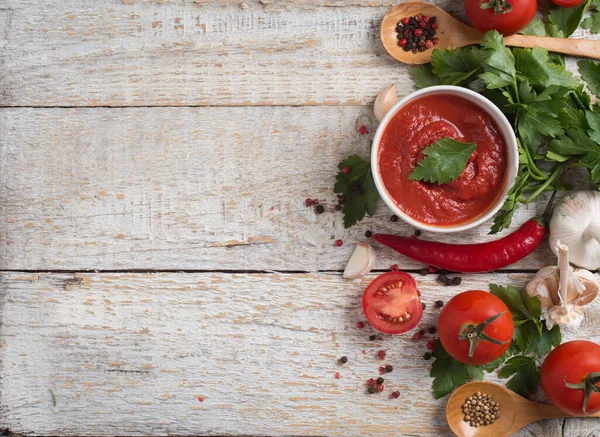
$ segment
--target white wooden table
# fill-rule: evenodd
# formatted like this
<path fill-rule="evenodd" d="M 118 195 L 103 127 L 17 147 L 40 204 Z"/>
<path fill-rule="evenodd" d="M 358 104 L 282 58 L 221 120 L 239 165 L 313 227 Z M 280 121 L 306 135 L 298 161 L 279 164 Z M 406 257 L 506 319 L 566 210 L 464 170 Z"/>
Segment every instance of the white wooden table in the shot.
<path fill-rule="evenodd" d="M 338 161 L 352 152 L 366 156 L 376 123 L 370 107 L 379 89 L 396 82 L 401 96 L 414 90 L 407 68 L 387 56 L 378 38 L 378 24 L 392 2 L 377 0 L 59 0 L 0 0 L 0 422 L 0 428 L 18 435 L 99 436 L 169 435 L 368 436 L 449 436 L 444 419 L 445 400 L 433 401 L 424 346 L 400 335 L 369 343 L 370 328 L 356 329 L 356 322 L 363 319 L 360 302 L 363 289 L 376 274 L 346 282 L 340 276 L 355 243 L 368 230 L 409 234 L 413 230 L 401 223 L 390 223 L 388 209 L 381 203 L 376 216 L 344 231 L 339 213 L 317 215 L 303 204 L 306 197 L 320 198 L 330 210 L 336 202 L 332 190 Z M 417 278 L 427 307 L 423 325 L 433 324 L 438 314 L 432 303 L 469 288 L 487 288 L 487 283 L 522 284 L 553 258 L 546 245 L 530 256 L 500 273 L 465 276 L 461 287 L 439 287 L 433 275 Z M 550 436 L 600 436 L 600 423 L 594 420 L 572 419 L 536 423 L 518 435 Z M 386 387 L 402 391 L 401 399 L 365 394 L 364 381 L 378 372 L 377 350 L 384 348 L 395 371 L 387 376 Z M 423 266 L 377 246 L 379 272 L 396 263 L 412 273 Z M 314 223 L 333 238 L 320 249 L 305 244 L 302 233 Z M 599 339 L 600 305 L 590 309 L 582 337 Z M 445 241 L 484 241 L 489 225 L 472 232 L 439 238 Z M 519 210 L 515 227 L 542 208 L 540 204 Z M 370 120 L 370 135 L 361 136 L 354 126 L 358 117 Z M 459 0 L 439 0 L 441 6 L 461 17 Z M 350 362 L 341 368 L 335 361 L 344 354 Z M 332 242 L 339 237 L 346 243 L 338 248 Z"/>

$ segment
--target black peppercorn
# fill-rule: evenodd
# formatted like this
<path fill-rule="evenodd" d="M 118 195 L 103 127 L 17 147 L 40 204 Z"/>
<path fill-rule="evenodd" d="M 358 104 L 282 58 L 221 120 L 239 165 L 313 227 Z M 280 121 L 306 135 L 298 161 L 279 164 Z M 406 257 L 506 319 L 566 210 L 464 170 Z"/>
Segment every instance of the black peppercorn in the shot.
<path fill-rule="evenodd" d="M 368 388 L 368 392 L 369 394 L 373 394 L 376 393 L 377 390 L 376 387 L 371 386 L 371 387 Z"/>
<path fill-rule="evenodd" d="M 426 308 L 426 304 L 422 302 L 422 309 L 425 310 Z"/>
<path fill-rule="evenodd" d="M 405 45 L 403 48 L 403 51 L 407 52 L 411 50 L 411 48 L 407 45 L 409 44 Z"/>
<path fill-rule="evenodd" d="M 418 44 L 419 48 L 424 46 L 425 44 L 425 42 L 423 41 L 419 41 Z"/>
<path fill-rule="evenodd" d="M 431 358 L 431 353 L 427 352 L 423 355 L 423 358 L 426 360 L 430 360 Z"/>
<path fill-rule="evenodd" d="M 418 47 L 418 51 L 421 52 L 425 51 L 426 49 L 424 45 Z"/>
<path fill-rule="evenodd" d="M 419 38 L 419 39 L 421 42 L 425 42 L 426 40 L 426 35 L 425 37 L 424 35 Z"/>
<path fill-rule="evenodd" d="M 441 283 L 446 283 L 447 279 L 448 279 L 446 275 L 442 274 L 441 274 L 437 277 L 437 281 Z"/>
<path fill-rule="evenodd" d="M 341 357 L 339 361 L 343 364 L 346 364 L 348 362 L 348 358 L 346 356 L 342 356 L 344 357 Z"/>
<path fill-rule="evenodd" d="M 452 285 L 460 285 L 462 281 L 463 280 L 459 277 L 454 277 L 452 280 Z"/>
<path fill-rule="evenodd" d="M 386 365 L 385 369 L 387 374 L 388 373 L 389 373 L 393 371 L 393 369 L 392 365 Z"/>
<path fill-rule="evenodd" d="M 376 381 L 377 381 L 377 384 L 383 384 L 384 382 L 384 378 L 380 377 L 378 377 Z"/>
<path fill-rule="evenodd" d="M 452 278 L 446 277 L 445 284 L 447 286 L 453 285 L 453 282 Z"/>
<path fill-rule="evenodd" d="M 429 328 L 428 331 L 431 334 L 435 334 L 437 331 L 437 329 L 433 326 Z"/>
<path fill-rule="evenodd" d="M 372 232 L 370 231 L 366 231 L 365 233 L 365 237 L 367 238 L 371 238 L 372 236 Z"/>
<path fill-rule="evenodd" d="M 432 23 L 436 22 L 436 18 L 437 17 L 433 16 L 431 17 L 430 18 L 430 23 Z"/>
<path fill-rule="evenodd" d="M 421 231 L 417 229 L 417 230 L 414 231 L 414 235 L 417 237 L 421 236 L 422 232 Z M 425 268 L 424 270 L 426 270 Z"/>
<path fill-rule="evenodd" d="M 390 218 L 391 222 L 397 222 L 398 220 L 398 216 L 394 215 L 393 214 Z"/>
<path fill-rule="evenodd" d="M 315 208 L 315 212 L 318 214 L 322 214 L 324 211 L 325 210 L 323 205 L 319 205 Z"/>
<path fill-rule="evenodd" d="M 435 306 L 438 308 L 442 308 L 444 306 L 444 302 L 442 300 L 438 300 L 437 302 L 436 300 Z"/>
<path fill-rule="evenodd" d="M 421 336 L 425 334 L 425 330 L 424 329 L 420 329 L 422 330 L 419 330 L 419 333 Z"/>
<path fill-rule="evenodd" d="M 419 274 L 423 276 L 426 276 L 429 272 L 427 268 L 423 268 L 419 270 Z M 416 233 L 415 234 L 416 236 Z"/>
<path fill-rule="evenodd" d="M 372 335 L 369 337 L 369 341 L 375 341 L 377 337 L 376 335 Z"/>

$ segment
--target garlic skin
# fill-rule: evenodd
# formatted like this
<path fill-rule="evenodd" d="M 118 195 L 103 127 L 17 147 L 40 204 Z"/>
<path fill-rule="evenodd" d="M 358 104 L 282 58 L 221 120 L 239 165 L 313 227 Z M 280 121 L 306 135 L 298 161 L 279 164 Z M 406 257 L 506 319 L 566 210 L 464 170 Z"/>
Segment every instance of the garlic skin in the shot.
<path fill-rule="evenodd" d="M 395 85 L 391 85 L 387 87 L 380 92 L 377 97 L 374 104 L 374 112 L 375 116 L 380 123 L 386 114 L 398 101 L 396 87 Z"/>
<path fill-rule="evenodd" d="M 558 240 L 569 248 L 570 259 L 573 264 L 589 270 L 595 270 L 600 268 L 600 191 L 580 191 L 567 196 L 555 207 L 550 224 L 550 246 L 556 255 Z"/>
<path fill-rule="evenodd" d="M 343 278 L 350 279 L 356 278 L 364 275 L 370 272 L 374 266 L 375 262 L 375 252 L 369 244 L 362 242 L 358 242 L 356 247 L 343 273 Z"/>
<path fill-rule="evenodd" d="M 545 267 L 538 272 L 532 281 L 527 284 L 526 289 L 530 296 L 537 296 L 541 303 L 543 313 L 542 317 L 545 321 L 548 329 L 556 325 L 575 331 L 584 319 L 583 308 L 591 302 L 598 295 L 600 284 L 595 274 L 583 269 L 573 269 L 569 263 L 569 248 L 557 240 L 556 249 L 558 256 L 558 266 Z"/>

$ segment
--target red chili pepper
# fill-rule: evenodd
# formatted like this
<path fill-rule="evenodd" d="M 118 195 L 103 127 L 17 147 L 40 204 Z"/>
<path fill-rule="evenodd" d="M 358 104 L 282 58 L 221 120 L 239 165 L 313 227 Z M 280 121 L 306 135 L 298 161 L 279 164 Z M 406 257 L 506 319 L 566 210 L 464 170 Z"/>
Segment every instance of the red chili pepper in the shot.
<path fill-rule="evenodd" d="M 495 241 L 485 243 L 460 245 L 420 240 L 413 236 L 408 238 L 385 234 L 374 234 L 372 239 L 395 250 L 400 253 L 418 261 L 451 271 L 468 273 L 485 272 L 502 268 L 523 258 L 536 249 L 541 243 L 546 233 L 546 228 L 543 224 L 543 220 L 539 218 L 533 218 L 524 223 L 520 228 L 507 236 Z"/>

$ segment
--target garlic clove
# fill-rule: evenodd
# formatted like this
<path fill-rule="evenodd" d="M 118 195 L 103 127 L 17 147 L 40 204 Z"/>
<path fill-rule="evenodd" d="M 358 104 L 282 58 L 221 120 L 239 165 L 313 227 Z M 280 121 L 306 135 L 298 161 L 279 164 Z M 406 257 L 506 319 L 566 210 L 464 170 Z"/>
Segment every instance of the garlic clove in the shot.
<path fill-rule="evenodd" d="M 527 284 L 526 289 L 529 296 L 537 296 L 541 303 L 542 309 L 546 309 L 560 303 L 558 296 L 558 285 L 559 281 L 558 270 L 555 266 L 547 266 L 538 271 L 533 279 Z"/>
<path fill-rule="evenodd" d="M 374 251 L 370 245 L 363 242 L 358 242 L 356 247 L 343 273 L 343 278 L 350 279 L 362 276 L 370 272 L 374 266 L 375 260 L 375 255 Z"/>
<path fill-rule="evenodd" d="M 375 116 L 380 123 L 387 113 L 398 101 L 396 87 L 395 85 L 391 85 L 380 92 L 377 97 L 374 104 L 374 110 Z"/>
<path fill-rule="evenodd" d="M 559 240 L 570 248 L 570 261 L 577 266 L 592 270 L 600 269 L 600 192 L 594 191 L 579 191 L 564 197 L 562 201 L 555 207 L 550 224 L 550 248 L 557 254 L 556 242 Z"/>
<path fill-rule="evenodd" d="M 579 295 L 571 302 L 579 306 L 585 306 L 596 298 L 599 292 L 600 285 L 597 276 L 585 269 L 575 269 L 572 276 L 577 279 L 581 285 L 581 290 Z"/>
<path fill-rule="evenodd" d="M 562 328 L 572 331 L 576 331 L 582 323 L 584 317 L 583 314 L 583 308 L 577 305 L 568 304 L 565 306 L 556 305 L 548 310 L 545 321 L 547 329 L 552 329 L 556 324 Z"/>

